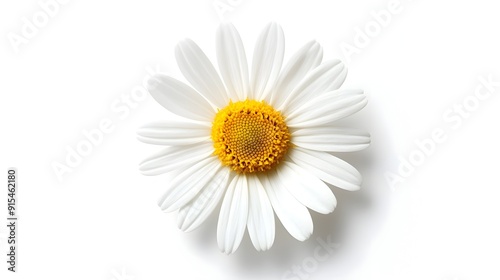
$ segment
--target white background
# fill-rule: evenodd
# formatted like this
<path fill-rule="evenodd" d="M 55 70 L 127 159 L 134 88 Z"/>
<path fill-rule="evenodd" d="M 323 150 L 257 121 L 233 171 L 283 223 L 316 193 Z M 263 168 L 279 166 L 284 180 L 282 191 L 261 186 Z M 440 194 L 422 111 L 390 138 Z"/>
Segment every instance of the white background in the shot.
<path fill-rule="evenodd" d="M 11 44 L 12 33 L 22 37 L 25 16 L 30 22 L 43 8 L 34 1 L 2 1 L 0 5 L 0 92 L 1 136 L 0 158 L 2 173 L 1 210 L 6 214 L 6 169 L 13 166 L 18 168 L 19 227 L 18 274 L 7 273 L 5 263 L 0 264 L 0 279 L 104 279 L 108 280 L 203 279 L 426 279 L 434 280 L 500 279 L 500 249 L 498 159 L 500 155 L 498 127 L 500 99 L 500 86 L 487 98 L 474 104 L 474 91 L 480 85 L 479 76 L 500 81 L 500 18 L 494 0 L 459 1 L 401 0 L 397 10 L 383 27 L 374 23 L 374 15 L 387 8 L 391 0 L 287 1 L 244 0 L 162 1 L 119 1 L 71 0 L 60 7 L 33 35 L 18 46 Z M 230 5 L 222 20 L 233 22 L 240 32 L 250 55 L 259 31 L 271 20 L 282 24 L 286 39 L 286 58 L 308 40 L 315 39 L 323 45 L 325 58 L 342 58 L 350 69 L 344 88 L 363 88 L 369 97 L 369 105 L 348 123 L 371 132 L 373 145 L 365 151 L 340 156 L 356 166 L 364 176 L 362 191 L 351 193 L 335 189 L 339 203 L 334 213 L 329 215 L 313 214 L 315 233 L 307 242 L 297 242 L 278 224 L 275 244 L 270 251 L 259 253 L 254 250 L 247 235 L 238 251 L 229 257 L 219 252 L 216 242 L 216 215 L 194 232 L 186 234 L 176 228 L 175 214 L 163 214 L 156 205 L 156 200 L 169 183 L 165 176 L 147 177 L 138 173 L 138 162 L 159 148 L 138 142 L 135 136 L 137 127 L 147 122 L 169 118 L 169 114 L 150 97 L 126 103 L 148 75 L 150 68 L 181 78 L 172 53 L 176 43 L 186 37 L 193 38 L 215 62 L 214 33 L 221 20 L 213 3 Z M 114 128 L 73 168 L 59 179 L 53 169 L 54 161 L 66 165 L 67 148 L 74 149 L 85 139 L 82 131 L 94 130 L 107 118 Z M 415 141 L 431 137 L 434 128 L 444 131 L 446 140 L 435 147 L 403 181 L 391 187 L 385 176 L 389 172 L 398 175 L 398 166 L 418 150 Z M 443 119 L 443 114 L 465 100 L 476 107 L 460 123 Z M 339 247 L 324 260 L 317 260 L 313 254 L 319 245 L 318 238 L 338 243 Z M 1 252 L 5 257 L 7 230 L 3 221 L 0 230 Z M 355 40 L 368 25 L 372 32 L 367 42 L 361 44 Z M 341 47 L 347 44 L 359 49 L 350 57 Z"/>

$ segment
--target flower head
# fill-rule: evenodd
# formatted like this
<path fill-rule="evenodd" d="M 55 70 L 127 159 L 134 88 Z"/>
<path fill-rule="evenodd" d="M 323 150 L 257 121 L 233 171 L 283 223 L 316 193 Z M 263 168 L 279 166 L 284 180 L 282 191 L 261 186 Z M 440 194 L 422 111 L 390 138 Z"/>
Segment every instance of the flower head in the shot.
<path fill-rule="evenodd" d="M 216 39 L 217 59 L 220 75 L 198 45 L 187 38 L 176 46 L 175 54 L 179 68 L 190 85 L 159 73 L 149 81 L 148 90 L 158 103 L 185 120 L 173 120 L 147 125 L 138 130 L 139 139 L 147 143 L 167 146 L 163 150 L 142 162 L 139 169 L 146 175 L 156 175 L 176 171 L 170 186 L 158 203 L 164 211 L 178 211 L 178 226 L 185 231 L 193 230 L 204 222 L 222 200 L 218 223 L 217 236 L 219 247 L 225 254 L 237 250 L 246 229 L 256 250 L 267 250 L 272 246 L 275 236 L 275 213 L 289 233 L 298 240 L 306 240 L 313 232 L 313 223 L 308 209 L 325 214 L 332 212 L 336 206 L 336 199 L 328 184 L 347 190 L 358 190 L 361 183 L 361 176 L 355 168 L 330 153 L 356 151 L 366 148 L 371 140 L 367 133 L 335 126 L 335 122 L 360 110 L 367 104 L 362 90 L 339 90 L 346 77 L 347 70 L 339 60 L 322 60 L 322 49 L 316 41 L 309 42 L 296 52 L 282 68 L 284 52 L 284 36 L 281 27 L 272 23 L 263 30 L 256 43 L 250 72 L 241 38 L 233 25 L 225 23 L 218 28 Z"/>

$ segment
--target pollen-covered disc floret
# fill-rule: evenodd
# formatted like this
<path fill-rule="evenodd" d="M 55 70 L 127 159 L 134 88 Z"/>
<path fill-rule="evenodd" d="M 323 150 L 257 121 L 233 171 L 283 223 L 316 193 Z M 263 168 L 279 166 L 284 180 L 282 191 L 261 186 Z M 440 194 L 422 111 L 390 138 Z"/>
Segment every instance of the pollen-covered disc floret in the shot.
<path fill-rule="evenodd" d="M 214 143 L 215 153 L 219 158 L 223 164 L 229 166 L 235 171 L 242 173 L 260 172 L 269 170 L 278 164 L 287 151 L 290 145 L 290 134 L 284 120 L 283 116 L 271 106 L 262 101 L 248 100 L 232 103 L 217 112 L 213 123 L 211 136 Z"/>

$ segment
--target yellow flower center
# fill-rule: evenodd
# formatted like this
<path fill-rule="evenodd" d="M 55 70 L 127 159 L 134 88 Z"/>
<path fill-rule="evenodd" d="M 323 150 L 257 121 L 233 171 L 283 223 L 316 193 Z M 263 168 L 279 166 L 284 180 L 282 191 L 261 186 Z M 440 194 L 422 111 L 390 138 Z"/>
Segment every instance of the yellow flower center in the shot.
<path fill-rule="evenodd" d="M 214 143 L 214 152 L 219 158 L 223 164 L 228 166 L 238 173 L 249 173 L 266 171 L 271 169 L 279 163 L 287 151 L 290 145 L 290 134 L 284 120 L 283 116 L 271 106 L 262 101 L 248 100 L 232 103 L 218 111 L 216 115 L 213 123 L 211 136 Z"/>

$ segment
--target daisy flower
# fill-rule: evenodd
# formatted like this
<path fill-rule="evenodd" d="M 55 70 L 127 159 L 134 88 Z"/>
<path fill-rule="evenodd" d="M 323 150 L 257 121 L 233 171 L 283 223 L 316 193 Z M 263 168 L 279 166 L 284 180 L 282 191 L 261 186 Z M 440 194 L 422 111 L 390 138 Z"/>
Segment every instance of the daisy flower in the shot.
<path fill-rule="evenodd" d="M 154 99 L 169 111 L 183 118 L 149 124 L 139 129 L 138 137 L 141 141 L 166 147 L 140 164 L 140 170 L 144 175 L 174 174 L 166 192 L 159 200 L 160 208 L 166 212 L 178 211 L 178 225 L 182 231 L 191 231 L 203 223 L 222 201 L 217 226 L 217 241 L 222 253 L 232 253 L 238 248 L 246 229 L 255 248 L 260 251 L 270 249 L 275 239 L 275 214 L 289 233 L 298 240 L 303 241 L 310 237 L 313 231 L 313 223 L 308 209 L 324 214 L 331 213 L 337 205 L 336 199 L 329 185 L 352 191 L 360 188 L 361 176 L 355 168 L 330 153 L 333 152 L 351 152 L 366 148 L 370 142 L 369 134 L 351 129 L 334 126 L 336 121 L 355 113 L 366 105 L 367 99 L 361 90 L 339 90 L 347 74 L 346 66 L 337 59 L 322 61 L 322 48 L 315 40 L 305 44 L 282 66 L 284 54 L 284 33 L 279 25 L 271 23 L 260 34 L 254 48 L 251 66 L 249 68 L 241 37 L 232 24 L 222 24 L 216 32 L 216 53 L 219 72 L 198 45 L 190 39 L 183 40 L 176 46 L 175 55 L 179 68 L 189 84 L 159 73 L 149 80 L 148 89 Z"/>

